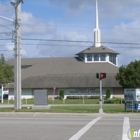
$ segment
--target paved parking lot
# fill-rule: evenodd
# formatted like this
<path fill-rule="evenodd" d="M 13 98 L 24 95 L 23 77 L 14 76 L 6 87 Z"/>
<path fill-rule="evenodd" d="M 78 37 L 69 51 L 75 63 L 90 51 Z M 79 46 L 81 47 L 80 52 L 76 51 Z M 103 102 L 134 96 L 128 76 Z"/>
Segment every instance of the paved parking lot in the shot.
<path fill-rule="evenodd" d="M 121 115 L 123 114 L 117 115 L 119 114 L 108 115 L 88 114 L 90 115 L 66 114 L 41 114 L 37 113 L 39 114 L 9 114 L 3 115 L 5 114 L 0 114 L 0 139 L 3 140 L 79 140 L 129 140 L 128 134 L 129 130 L 134 129 L 135 132 L 140 130 L 140 118 L 138 114 L 130 114 L 132 115 L 127 114 Z M 140 136 L 136 138 L 135 139 L 136 134 L 132 135 L 134 140 L 140 140 Z"/>

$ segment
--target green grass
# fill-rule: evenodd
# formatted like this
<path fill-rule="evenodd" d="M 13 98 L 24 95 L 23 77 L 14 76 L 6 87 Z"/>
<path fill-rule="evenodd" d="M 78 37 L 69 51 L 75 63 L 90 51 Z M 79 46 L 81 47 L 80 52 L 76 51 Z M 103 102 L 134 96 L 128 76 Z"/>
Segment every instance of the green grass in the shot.
<path fill-rule="evenodd" d="M 83 104 L 83 100 L 81 99 L 66 99 L 65 101 L 56 99 L 57 100 L 52 101 L 54 100 L 48 100 L 48 103 L 51 104 Z M 85 99 L 84 102 L 84 104 L 98 104 L 99 103 L 99 99 Z M 26 100 L 27 99 L 22 99 L 22 104 L 34 104 L 34 99 L 30 99 Z M 4 100 L 4 104 L 14 104 L 14 101 L 13 100 L 9 100 L 9 103 L 8 100 Z"/>
<path fill-rule="evenodd" d="M 44 112 L 59 113 L 98 113 L 99 109 L 99 106 L 52 106 L 51 109 L 33 109 L 35 110 L 31 109 L 23 108 L 20 110 L 15 111 L 17 112 Z M 103 109 L 105 113 L 131 113 L 132 111 L 130 110 L 126 111 L 124 110 L 124 106 L 122 105 L 118 106 L 103 106 Z M 13 108 L 0 108 L 0 112 L 15 112 Z M 134 113 L 136 112 L 135 110 Z"/>
<path fill-rule="evenodd" d="M 86 99 L 85 98 L 84 103 L 82 99 L 66 99 L 65 101 L 61 100 L 53 100 L 55 101 L 51 100 L 48 100 L 49 105 L 50 104 L 54 104 L 52 103 L 57 104 L 84 104 L 82 103 L 87 104 L 98 104 L 99 103 L 99 99 Z"/>
<path fill-rule="evenodd" d="M 0 112 L 14 112 L 14 109 L 12 108 L 0 108 Z"/>

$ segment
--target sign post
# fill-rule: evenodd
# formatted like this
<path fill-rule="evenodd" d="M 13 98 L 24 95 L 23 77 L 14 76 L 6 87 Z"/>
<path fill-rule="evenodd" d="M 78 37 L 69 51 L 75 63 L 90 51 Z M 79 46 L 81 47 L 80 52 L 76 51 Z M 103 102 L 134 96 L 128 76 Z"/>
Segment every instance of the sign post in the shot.
<path fill-rule="evenodd" d="M 53 90 L 53 105 L 54 103 L 54 98 L 56 87 L 54 85 Z"/>
<path fill-rule="evenodd" d="M 3 90 L 3 84 L 1 90 L 2 88 L 2 92 L 1 96 L 2 94 L 1 99 L 1 103 L 3 103 L 3 93 L 4 95 Z"/>

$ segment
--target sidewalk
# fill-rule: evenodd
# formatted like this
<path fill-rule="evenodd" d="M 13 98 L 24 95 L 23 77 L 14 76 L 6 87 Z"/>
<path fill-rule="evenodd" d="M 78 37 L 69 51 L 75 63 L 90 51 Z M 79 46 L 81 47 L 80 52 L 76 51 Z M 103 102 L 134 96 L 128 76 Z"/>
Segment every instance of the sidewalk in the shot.
<path fill-rule="evenodd" d="M 51 106 L 101 106 L 98 104 L 48 104 Z M 14 104 L 0 104 L 0 108 L 14 108 Z M 124 104 L 103 104 L 103 106 L 124 106 Z M 22 107 L 30 107 L 34 106 L 34 104 L 23 104 Z"/>

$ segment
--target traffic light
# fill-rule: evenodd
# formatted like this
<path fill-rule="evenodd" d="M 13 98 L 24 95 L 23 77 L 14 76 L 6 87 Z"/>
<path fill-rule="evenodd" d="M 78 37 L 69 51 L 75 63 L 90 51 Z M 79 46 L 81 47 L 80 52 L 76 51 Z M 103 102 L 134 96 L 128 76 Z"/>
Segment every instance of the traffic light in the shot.
<path fill-rule="evenodd" d="M 99 79 L 99 73 L 96 73 L 96 78 Z"/>
<path fill-rule="evenodd" d="M 106 73 L 100 73 L 100 79 L 102 79 L 106 78 Z"/>
<path fill-rule="evenodd" d="M 98 79 L 102 79 L 106 78 L 106 73 L 96 73 L 96 78 Z"/>

